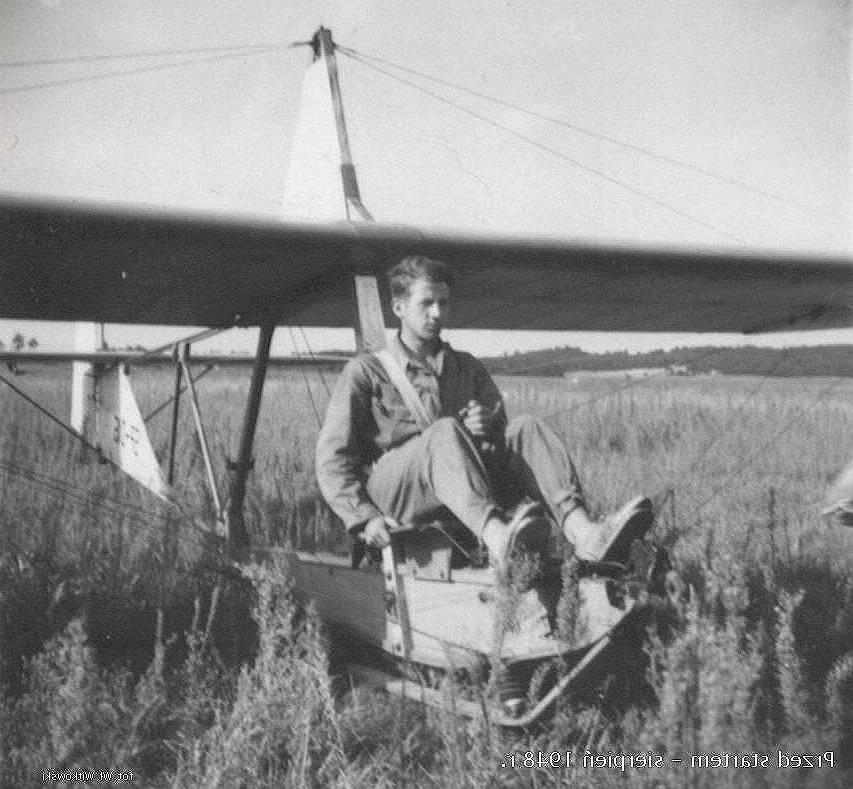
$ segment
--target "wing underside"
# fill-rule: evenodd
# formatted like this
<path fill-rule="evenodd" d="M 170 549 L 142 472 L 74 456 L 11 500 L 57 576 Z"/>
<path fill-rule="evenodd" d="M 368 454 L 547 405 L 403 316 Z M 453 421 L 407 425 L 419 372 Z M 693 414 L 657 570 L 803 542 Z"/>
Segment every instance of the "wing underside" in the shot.
<path fill-rule="evenodd" d="M 352 274 L 381 274 L 402 255 L 418 253 L 444 259 L 455 268 L 454 325 L 464 328 L 676 332 L 754 332 L 853 326 L 853 264 L 849 260 L 609 246 L 562 241 L 483 237 L 373 223 L 300 224 L 9 198 L 0 199 L 0 316 L 7 318 L 203 326 L 279 324 L 342 327 L 353 326 Z"/>

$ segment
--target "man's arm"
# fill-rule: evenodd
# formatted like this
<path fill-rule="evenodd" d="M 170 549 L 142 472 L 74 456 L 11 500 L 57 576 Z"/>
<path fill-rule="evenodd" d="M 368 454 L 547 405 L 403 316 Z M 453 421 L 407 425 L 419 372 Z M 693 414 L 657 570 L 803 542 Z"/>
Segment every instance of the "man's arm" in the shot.
<path fill-rule="evenodd" d="M 360 359 L 354 359 L 345 366 L 333 391 L 316 447 L 316 473 L 321 493 L 331 508 L 342 520 L 348 531 L 358 534 L 370 520 L 383 516 L 367 494 L 365 484 L 366 466 L 370 458 L 371 410 L 371 384 Z"/>

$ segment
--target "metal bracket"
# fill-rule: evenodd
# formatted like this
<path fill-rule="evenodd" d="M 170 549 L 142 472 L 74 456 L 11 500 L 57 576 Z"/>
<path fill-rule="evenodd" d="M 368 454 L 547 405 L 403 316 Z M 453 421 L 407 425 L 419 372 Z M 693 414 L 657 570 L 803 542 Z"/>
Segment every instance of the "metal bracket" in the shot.
<path fill-rule="evenodd" d="M 386 629 L 385 648 L 390 652 L 407 660 L 411 658 L 412 646 L 411 627 L 408 612 L 405 589 L 402 577 L 398 571 L 394 535 L 392 534 L 390 543 L 382 549 L 382 569 L 385 587 L 386 615 Z"/>

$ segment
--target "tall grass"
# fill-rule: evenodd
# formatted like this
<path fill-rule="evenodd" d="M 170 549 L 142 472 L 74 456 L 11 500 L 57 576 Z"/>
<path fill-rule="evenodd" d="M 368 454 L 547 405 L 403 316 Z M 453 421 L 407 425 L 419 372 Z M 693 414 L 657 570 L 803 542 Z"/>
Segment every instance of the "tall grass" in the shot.
<path fill-rule="evenodd" d="M 3 572 L 3 785 L 36 785 L 41 769 L 133 769 L 135 786 L 606 786 L 625 783 L 652 786 L 847 785 L 850 779 L 853 682 L 853 535 L 825 525 L 816 515 L 823 492 L 853 447 L 853 385 L 848 381 L 709 378 L 648 380 L 630 388 L 612 380 L 501 379 L 509 413 L 543 414 L 568 444 L 596 510 L 602 514 L 637 492 L 653 493 L 662 505 L 658 527 L 692 593 L 684 619 L 674 632 L 651 632 L 635 673 L 652 693 L 617 693 L 605 686 L 581 700 L 563 702 L 548 725 L 527 733 L 499 731 L 491 722 L 462 723 L 449 711 L 428 710 L 336 681 L 321 624 L 292 604 L 286 566 L 275 561 L 241 571 L 210 552 L 209 543 L 184 513 L 212 511 L 187 409 L 177 455 L 184 511 L 164 507 L 104 466 L 89 461 L 72 439 L 4 390 L 0 391 Z M 311 485 L 316 422 L 299 372 L 271 372 L 262 411 L 246 513 L 255 545 L 283 545 L 301 514 L 295 502 Z M 213 453 L 223 487 L 247 388 L 245 375 L 227 371 L 208 378 L 200 388 Z M 689 767 L 692 754 L 775 754 L 834 752 L 835 768 L 812 770 Z M 33 368 L 20 380 L 35 397 L 60 414 L 68 412 L 67 377 L 52 368 Z M 571 753 L 573 769 L 501 767 L 504 753 Z M 170 377 L 156 372 L 135 382 L 143 413 L 171 394 Z M 595 767 L 593 756 L 648 754 L 667 758 L 662 767 Z M 154 447 L 162 455 L 167 449 L 168 415 L 151 421 Z M 315 373 L 307 373 L 321 409 L 326 399 Z M 458 690 L 447 684 L 448 709 Z"/>

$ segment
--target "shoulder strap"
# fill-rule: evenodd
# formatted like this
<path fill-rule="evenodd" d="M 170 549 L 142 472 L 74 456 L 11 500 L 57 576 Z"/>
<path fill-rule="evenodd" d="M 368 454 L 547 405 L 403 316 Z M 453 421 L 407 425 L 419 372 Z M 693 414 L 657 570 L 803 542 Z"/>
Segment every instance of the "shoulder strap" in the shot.
<path fill-rule="evenodd" d="M 418 427 L 422 432 L 431 425 L 432 421 L 414 387 L 406 376 L 405 372 L 394 356 L 386 347 L 378 351 L 374 352 L 374 356 L 379 360 L 402 399 L 404 403 L 413 416 Z"/>

